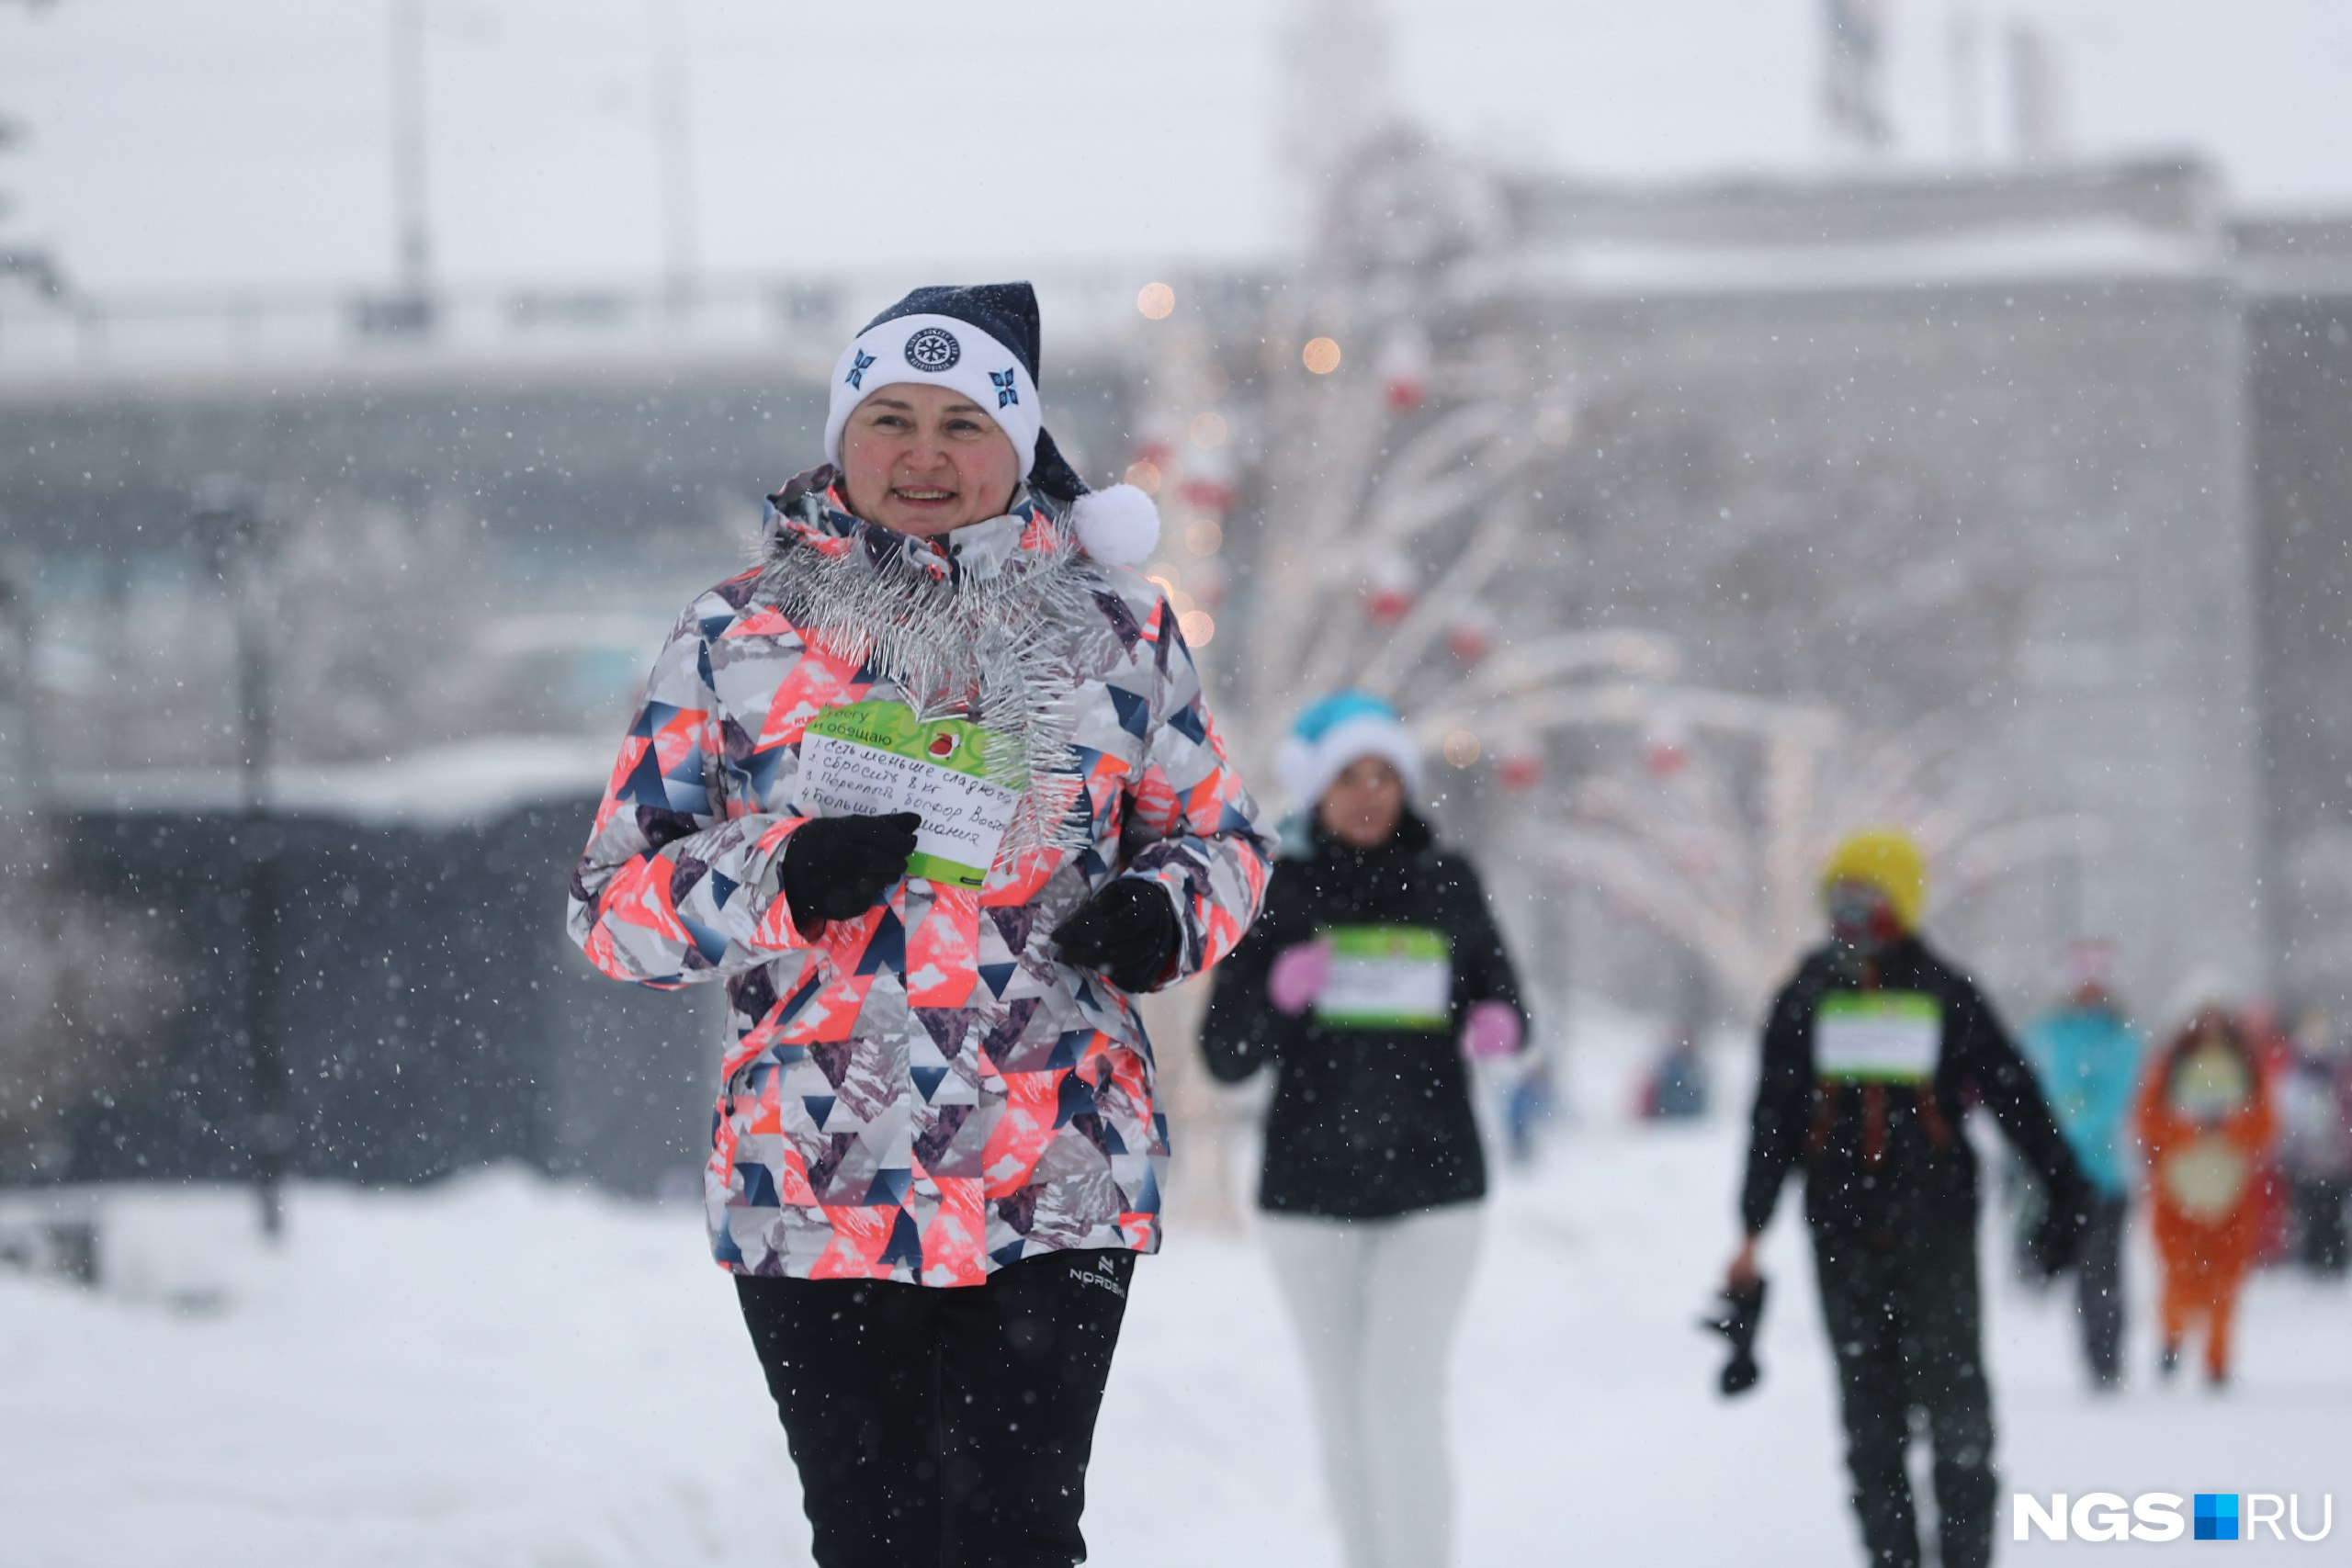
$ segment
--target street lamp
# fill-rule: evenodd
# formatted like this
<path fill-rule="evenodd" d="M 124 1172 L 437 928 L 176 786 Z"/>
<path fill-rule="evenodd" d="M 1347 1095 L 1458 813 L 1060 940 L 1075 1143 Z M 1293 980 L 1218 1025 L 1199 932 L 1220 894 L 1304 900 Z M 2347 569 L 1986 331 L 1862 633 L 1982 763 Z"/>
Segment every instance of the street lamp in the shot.
<path fill-rule="evenodd" d="M 276 968 L 277 901 L 274 872 L 280 839 L 270 814 L 267 773 L 272 746 L 269 675 L 270 611 L 266 522 L 243 485 L 229 476 L 212 476 L 198 484 L 191 519 L 191 532 L 204 550 L 207 569 L 220 583 L 228 599 L 235 637 L 241 761 L 239 826 L 236 839 L 242 932 L 237 1043 L 246 1061 L 251 1113 L 247 1154 L 265 1235 L 275 1239 L 283 1229 L 282 1184 L 292 1143 L 290 1089 L 285 1058 L 267 1015 L 269 980 Z"/>
<path fill-rule="evenodd" d="M 689 55 L 684 19 L 678 0 L 650 0 L 649 17 L 652 31 L 649 57 L 652 74 L 651 123 L 655 137 L 662 240 L 664 304 L 674 323 L 682 324 L 692 315 L 698 262 L 695 237 L 692 100 L 688 80 Z"/>
<path fill-rule="evenodd" d="M 20 802 L 35 813 L 45 809 L 47 791 L 40 758 L 37 723 L 37 628 L 31 587 L 33 575 L 29 560 L 19 556 L 0 556 L 0 782 L 7 800 Z"/>
<path fill-rule="evenodd" d="M 388 339 L 423 339 L 433 333 L 439 313 L 434 285 L 429 200 L 424 60 L 425 17 L 423 0 L 390 0 L 389 65 L 393 193 L 398 247 L 398 279 L 390 293 L 367 295 L 354 301 L 351 322 L 362 336 Z"/>

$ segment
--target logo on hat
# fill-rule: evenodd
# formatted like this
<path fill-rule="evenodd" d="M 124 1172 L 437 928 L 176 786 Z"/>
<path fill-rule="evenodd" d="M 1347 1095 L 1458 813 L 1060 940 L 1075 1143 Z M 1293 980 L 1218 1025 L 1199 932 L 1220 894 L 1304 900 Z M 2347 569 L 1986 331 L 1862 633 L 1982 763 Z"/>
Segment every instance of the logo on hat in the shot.
<path fill-rule="evenodd" d="M 857 350 L 852 367 L 844 378 L 846 385 L 862 389 L 862 378 L 864 374 L 875 362 L 874 357 L 861 350 Z"/>
<path fill-rule="evenodd" d="M 961 360 L 960 345 L 955 336 L 942 327 L 927 326 L 911 334 L 906 345 L 905 356 L 909 364 L 916 369 L 932 373 L 943 372 L 955 367 Z"/>
<path fill-rule="evenodd" d="M 1017 405 L 1019 401 L 1015 381 L 1015 369 L 1009 368 L 1001 372 L 989 372 L 990 379 L 998 393 L 1000 409 L 1011 405 Z"/>

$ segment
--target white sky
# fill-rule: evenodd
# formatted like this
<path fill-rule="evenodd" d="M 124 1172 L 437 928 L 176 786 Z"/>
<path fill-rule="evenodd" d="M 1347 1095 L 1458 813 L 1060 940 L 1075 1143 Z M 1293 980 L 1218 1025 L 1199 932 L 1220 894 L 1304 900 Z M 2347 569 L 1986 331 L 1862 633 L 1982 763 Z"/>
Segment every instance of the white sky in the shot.
<path fill-rule="evenodd" d="M 1154 262 L 1264 256 L 1295 232 L 1274 130 L 1289 78 L 1278 45 L 1289 0 L 1196 0 L 1148 6 L 1109 0 L 885 0 L 816 7 L 802 0 L 426 0 L 434 228 L 442 275 L 459 280 L 650 279 L 661 255 L 647 47 L 658 17 L 675 12 L 689 37 L 698 246 L 707 269 L 827 273 L 869 262 L 1040 266 L 1056 258 Z M 0 164 L 19 207 L 0 235 L 50 243 L 92 290 L 382 281 L 393 269 L 386 0 L 60 0 L 44 11 L 0 0 L 0 105 L 32 121 L 35 141 Z M 1832 157 L 1815 123 L 1817 0 L 1386 0 L 1399 101 L 1444 133 L 1514 162 L 1632 177 L 1815 167 Z M 2216 160 L 2248 209 L 2352 206 L 2352 0 L 1884 0 L 1893 10 L 1894 107 L 1903 162 L 1948 162 L 1954 127 L 1946 42 L 1953 12 L 1973 7 L 1995 39 L 2018 15 L 2048 31 L 2063 74 L 2066 146 L 2083 155 L 2196 148 Z"/>

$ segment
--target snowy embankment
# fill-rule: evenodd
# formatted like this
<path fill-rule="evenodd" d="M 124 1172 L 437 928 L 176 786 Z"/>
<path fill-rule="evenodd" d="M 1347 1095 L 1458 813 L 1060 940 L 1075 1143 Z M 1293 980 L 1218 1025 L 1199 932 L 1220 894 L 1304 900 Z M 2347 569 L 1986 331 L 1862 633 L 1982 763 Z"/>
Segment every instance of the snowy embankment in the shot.
<path fill-rule="evenodd" d="M 551 1565 L 791 1564 L 807 1561 L 794 1483 L 723 1277 L 707 1262 L 693 1207 L 633 1205 L 511 1172 L 489 1172 L 418 1193 L 298 1188 L 284 1247 L 264 1251 L 242 1192 L 119 1190 L 104 1197 L 106 1286 L 96 1292 L 0 1271 L 0 1563 L 34 1565 Z M 1826 1360 L 1793 1201 L 1773 1229 L 1762 1389 L 1734 1405 L 1712 1394 L 1716 1348 L 1690 1326 L 1729 1248 L 1736 1130 L 1729 1120 L 1665 1132 L 1619 1127 L 1590 1100 L 1585 1123 L 1563 1130 L 1542 1170 L 1502 1184 L 1460 1355 L 1455 1411 L 1464 1564 L 1732 1562 L 1814 1568 L 1854 1561 Z M 1142 1267 L 1101 1431 L 1089 1519 L 1095 1561 L 1120 1568 L 1337 1564 L 1318 1495 L 1303 1391 L 1268 1275 L 1247 1239 L 1193 1229 Z M 2141 1259 L 2129 1391 L 2102 1402 L 2083 1393 L 2063 1303 L 2027 1293 L 1988 1266 L 1988 1311 L 2001 1427 L 2005 1555 L 2024 1559 L 2080 1547 L 2007 1546 L 2008 1492 L 2301 1491 L 2307 1510 L 2345 1478 L 2340 1456 L 2352 1403 L 2352 1297 L 2277 1275 L 2256 1280 L 2243 1315 L 2242 1378 L 2226 1394 L 2154 1384 Z M 2344 1522 L 2327 1546 L 2273 1548 L 2315 1562 L 2342 1548 Z"/>

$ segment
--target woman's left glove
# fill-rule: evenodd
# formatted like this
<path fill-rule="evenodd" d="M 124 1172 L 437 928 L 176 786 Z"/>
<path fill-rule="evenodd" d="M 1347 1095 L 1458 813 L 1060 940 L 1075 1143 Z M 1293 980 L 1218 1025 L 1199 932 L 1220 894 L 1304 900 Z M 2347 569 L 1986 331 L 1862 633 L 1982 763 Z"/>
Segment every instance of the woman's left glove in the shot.
<path fill-rule="evenodd" d="M 2044 1215 L 2029 1238 L 2029 1252 L 2035 1266 L 2045 1278 L 2054 1278 L 2075 1264 L 2090 1223 L 2090 1192 L 2079 1179 L 2069 1190 L 2049 1192 Z"/>
<path fill-rule="evenodd" d="M 1475 1003 L 1468 1011 L 1462 1035 L 1462 1047 L 1474 1060 L 1489 1060 L 1516 1054 L 1523 1041 L 1523 1024 L 1519 1011 L 1508 1002 L 1489 999 Z"/>
<path fill-rule="evenodd" d="M 1064 963 L 1098 971 L 1122 990 L 1141 993 L 1159 981 L 1176 956 L 1182 933 L 1170 895 L 1159 884 L 1138 878 L 1121 877 L 1107 883 L 1056 928 L 1052 935 Z"/>

